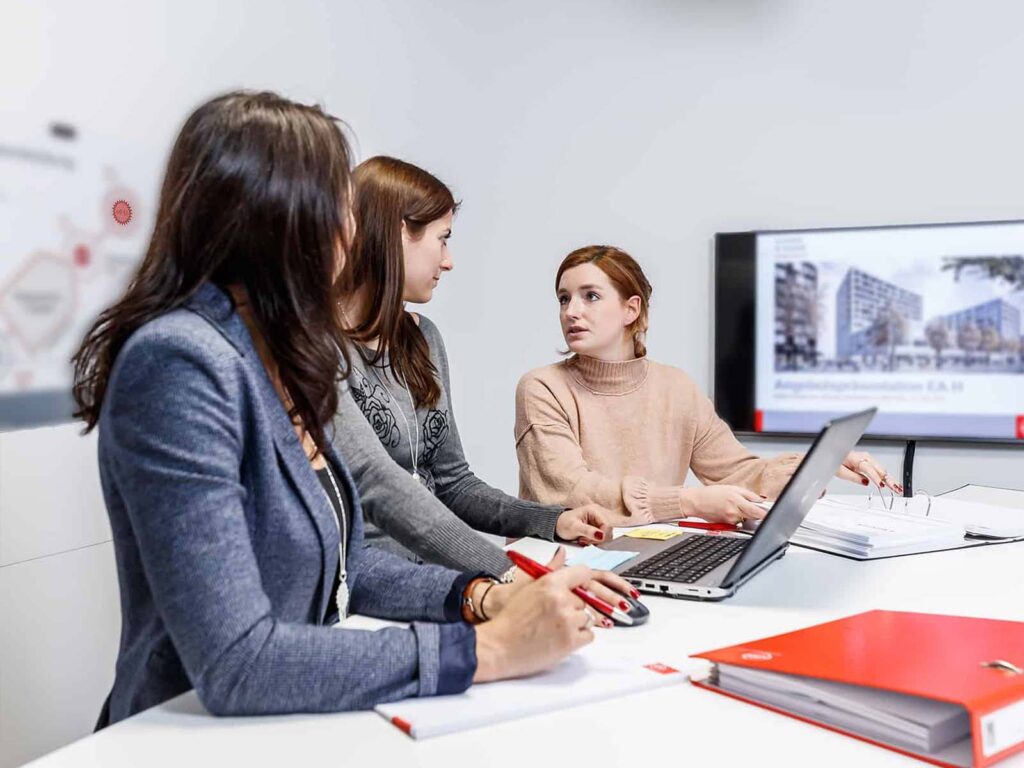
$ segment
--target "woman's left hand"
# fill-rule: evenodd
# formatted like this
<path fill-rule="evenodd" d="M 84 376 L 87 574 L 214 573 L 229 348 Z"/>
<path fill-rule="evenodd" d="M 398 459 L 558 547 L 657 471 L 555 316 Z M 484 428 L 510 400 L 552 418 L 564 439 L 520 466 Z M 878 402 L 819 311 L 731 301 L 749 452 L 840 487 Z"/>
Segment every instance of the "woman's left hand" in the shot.
<path fill-rule="evenodd" d="M 841 478 L 867 486 L 871 481 L 883 488 L 889 487 L 895 494 L 902 494 L 904 489 L 902 485 L 892 479 L 881 464 L 876 461 L 868 452 L 854 451 L 848 454 L 836 475 Z"/>
<path fill-rule="evenodd" d="M 596 504 L 586 504 L 566 510 L 557 518 L 555 533 L 557 538 L 584 546 L 610 540 L 613 531 L 610 524 L 611 514 L 607 509 Z"/>
<path fill-rule="evenodd" d="M 639 598 L 639 592 L 622 578 L 609 571 L 594 571 L 594 578 L 588 583 L 587 588 L 598 597 L 625 612 L 630 608 L 624 599 L 624 595 Z M 491 588 L 484 607 L 488 619 L 496 616 L 521 587 L 534 580 L 517 568 L 512 584 L 499 584 Z M 552 570 L 557 570 L 565 566 L 566 550 L 560 546 L 546 566 Z M 595 615 L 595 625 L 607 628 L 614 626 L 614 622 L 589 608 Z"/>

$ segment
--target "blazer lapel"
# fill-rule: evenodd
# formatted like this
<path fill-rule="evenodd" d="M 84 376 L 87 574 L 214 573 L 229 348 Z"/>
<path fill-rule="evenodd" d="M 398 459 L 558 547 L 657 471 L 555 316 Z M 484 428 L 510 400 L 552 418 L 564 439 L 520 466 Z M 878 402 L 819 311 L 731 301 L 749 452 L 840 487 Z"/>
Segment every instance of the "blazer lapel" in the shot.
<path fill-rule="evenodd" d="M 292 435 L 282 435 L 278 429 L 274 429 L 274 442 L 282 467 L 294 486 L 315 526 L 321 546 L 322 564 L 321 592 L 319 596 L 319 616 L 323 617 L 334 589 L 339 560 L 339 532 L 335 513 L 290 423 L 286 426 Z"/>
<path fill-rule="evenodd" d="M 200 288 L 185 306 L 206 318 L 241 353 L 259 384 L 260 397 L 271 424 L 272 437 L 281 465 L 303 503 L 303 507 L 312 520 L 321 546 L 322 573 L 318 616 L 323 616 L 334 589 L 334 582 L 339 560 L 339 535 L 336 517 L 328 499 L 303 449 L 299 438 L 255 348 L 248 330 L 226 293 L 208 282 Z M 350 477 L 346 471 L 349 484 L 349 495 L 353 496 Z"/>

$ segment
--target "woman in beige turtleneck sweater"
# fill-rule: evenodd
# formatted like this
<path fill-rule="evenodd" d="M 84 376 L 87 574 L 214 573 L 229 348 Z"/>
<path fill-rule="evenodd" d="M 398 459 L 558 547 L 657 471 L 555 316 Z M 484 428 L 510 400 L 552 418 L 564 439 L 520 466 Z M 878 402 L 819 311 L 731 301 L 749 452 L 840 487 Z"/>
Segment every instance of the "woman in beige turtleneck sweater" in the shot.
<path fill-rule="evenodd" d="M 597 503 L 620 513 L 619 526 L 695 516 L 729 522 L 764 516 L 755 502 L 777 496 L 796 468 L 803 455 L 790 452 L 768 460 L 757 457 L 744 448 L 716 413 L 710 400 L 682 370 L 648 360 L 644 343 L 651 287 L 638 264 L 625 252 L 608 246 L 588 246 L 568 255 L 557 272 L 556 285 L 563 334 L 573 358 L 526 373 L 517 386 L 515 436 L 520 469 L 520 494 L 524 499 L 571 506 Z M 850 452 L 837 476 L 867 485 L 870 479 L 899 493 L 903 491 L 867 452 Z M 705 484 L 701 487 L 682 488 L 689 469 Z"/>

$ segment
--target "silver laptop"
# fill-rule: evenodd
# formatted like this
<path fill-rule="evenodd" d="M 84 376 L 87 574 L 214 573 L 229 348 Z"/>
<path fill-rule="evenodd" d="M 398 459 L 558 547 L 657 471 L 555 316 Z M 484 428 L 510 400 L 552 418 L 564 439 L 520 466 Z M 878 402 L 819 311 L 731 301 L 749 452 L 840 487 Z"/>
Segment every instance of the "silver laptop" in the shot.
<path fill-rule="evenodd" d="M 752 537 L 739 533 L 695 533 L 662 541 L 620 537 L 602 545 L 601 549 L 639 551 L 639 555 L 613 570 L 642 592 L 700 600 L 721 600 L 734 594 L 741 585 L 786 553 L 789 541 L 847 455 L 858 442 L 878 409 L 873 408 L 833 420 L 824 426 L 794 474 Z"/>

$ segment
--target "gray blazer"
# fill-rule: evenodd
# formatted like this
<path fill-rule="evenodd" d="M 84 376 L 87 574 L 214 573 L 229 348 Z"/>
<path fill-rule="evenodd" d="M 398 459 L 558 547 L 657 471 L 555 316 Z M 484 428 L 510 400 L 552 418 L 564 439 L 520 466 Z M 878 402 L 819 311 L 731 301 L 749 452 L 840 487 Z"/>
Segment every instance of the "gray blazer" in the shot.
<path fill-rule="evenodd" d="M 184 307 L 152 320 L 132 335 L 116 358 L 98 425 L 101 481 L 112 528 L 121 596 L 122 630 L 114 684 L 98 726 L 115 722 L 194 687 L 202 703 L 214 714 L 321 712 L 364 708 L 405 697 L 459 692 L 468 687 L 475 669 L 475 632 L 463 623 L 414 623 L 410 629 L 389 628 L 374 633 L 326 627 L 339 561 L 339 535 L 335 516 L 242 321 L 225 293 L 208 283 Z M 347 469 L 335 451 L 328 449 L 328 459 L 345 483 L 351 502 L 351 534 L 347 565 L 351 612 L 398 620 L 452 621 L 459 616 L 458 591 L 464 576 L 438 566 L 417 566 L 364 544 L 360 504 Z"/>

